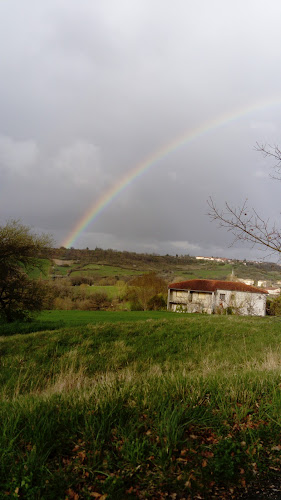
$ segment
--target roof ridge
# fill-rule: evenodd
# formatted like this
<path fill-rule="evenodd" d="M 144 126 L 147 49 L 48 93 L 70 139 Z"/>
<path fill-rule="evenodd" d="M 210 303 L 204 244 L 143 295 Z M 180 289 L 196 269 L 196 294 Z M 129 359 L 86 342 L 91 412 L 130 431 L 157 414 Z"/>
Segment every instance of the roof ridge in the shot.
<path fill-rule="evenodd" d="M 193 279 L 184 281 L 172 283 L 168 285 L 169 289 L 173 288 L 188 289 L 194 289 L 194 291 L 215 291 L 221 287 L 222 291 L 224 289 L 228 290 L 257 293 L 265 294 L 268 292 L 262 288 L 251 285 L 248 285 L 242 282 L 222 280 L 210 279 Z"/>

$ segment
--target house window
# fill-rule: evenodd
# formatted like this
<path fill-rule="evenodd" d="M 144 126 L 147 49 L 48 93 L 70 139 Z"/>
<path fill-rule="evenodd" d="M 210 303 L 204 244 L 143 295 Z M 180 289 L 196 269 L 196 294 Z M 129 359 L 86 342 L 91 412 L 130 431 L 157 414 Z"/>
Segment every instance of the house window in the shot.
<path fill-rule="evenodd" d="M 224 302 L 226 295 L 224 294 L 220 294 L 220 300 L 223 300 Z"/>

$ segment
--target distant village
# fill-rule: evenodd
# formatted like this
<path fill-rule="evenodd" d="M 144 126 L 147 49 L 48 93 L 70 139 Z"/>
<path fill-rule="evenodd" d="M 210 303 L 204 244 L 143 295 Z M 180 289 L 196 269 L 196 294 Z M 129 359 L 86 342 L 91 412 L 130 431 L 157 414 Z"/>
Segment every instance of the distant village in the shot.
<path fill-rule="evenodd" d="M 257 280 L 255 283 L 255 280 L 248 278 L 250 279 L 244 278 L 246 279 L 237 278 L 233 273 L 230 280 L 239 282 L 248 285 L 260 287 L 266 290 L 270 296 L 276 296 L 280 295 L 281 291 L 281 280 L 275 281 Z M 220 257 L 196 256 L 196 260 L 212 261 L 217 262 L 226 263 L 230 263 L 234 262 L 232 259 Z M 253 263 L 259 264 L 259 261 L 250 261 Z M 244 264 L 246 267 L 247 263 L 245 260 Z"/>

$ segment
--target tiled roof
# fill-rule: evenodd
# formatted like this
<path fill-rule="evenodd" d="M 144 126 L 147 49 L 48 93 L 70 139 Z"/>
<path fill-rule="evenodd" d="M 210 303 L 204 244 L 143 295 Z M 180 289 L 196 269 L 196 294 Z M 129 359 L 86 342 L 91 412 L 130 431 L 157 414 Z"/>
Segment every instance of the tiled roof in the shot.
<path fill-rule="evenodd" d="M 218 280 L 193 279 L 195 280 L 190 280 L 181 282 L 173 283 L 168 286 L 169 289 L 185 290 L 200 291 L 213 292 L 217 290 L 224 290 L 237 291 L 257 293 L 261 294 L 265 294 L 269 293 L 265 290 L 251 285 L 246 285 L 246 283 Z"/>

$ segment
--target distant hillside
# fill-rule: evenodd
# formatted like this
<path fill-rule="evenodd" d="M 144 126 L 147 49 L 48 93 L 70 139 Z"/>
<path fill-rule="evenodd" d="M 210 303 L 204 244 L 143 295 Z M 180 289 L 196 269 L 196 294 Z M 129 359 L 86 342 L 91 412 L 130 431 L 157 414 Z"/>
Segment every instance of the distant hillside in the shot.
<path fill-rule="evenodd" d="M 150 271 L 155 271 L 169 282 L 175 280 L 184 280 L 196 278 L 202 279 L 206 278 L 227 280 L 233 278 L 259 280 L 266 280 L 273 284 L 281 280 L 281 267 L 275 263 L 243 261 L 236 260 L 223 262 L 198 260 L 188 255 L 177 256 L 118 251 L 110 249 L 106 250 L 98 248 L 94 250 L 86 249 L 62 248 L 54 248 L 49 251 L 49 258 L 53 260 L 53 264 L 49 269 L 49 275 L 75 276 L 80 275 L 87 276 L 95 276 L 99 278 L 113 277 L 128 280 L 132 276 Z"/>

